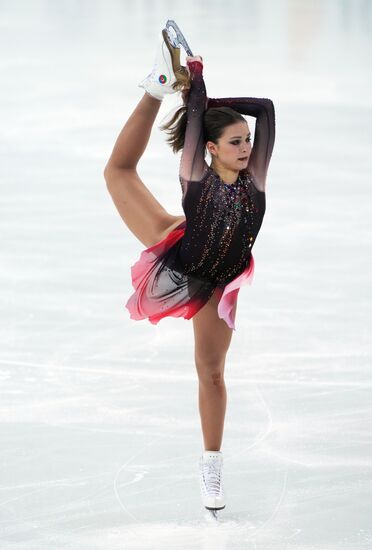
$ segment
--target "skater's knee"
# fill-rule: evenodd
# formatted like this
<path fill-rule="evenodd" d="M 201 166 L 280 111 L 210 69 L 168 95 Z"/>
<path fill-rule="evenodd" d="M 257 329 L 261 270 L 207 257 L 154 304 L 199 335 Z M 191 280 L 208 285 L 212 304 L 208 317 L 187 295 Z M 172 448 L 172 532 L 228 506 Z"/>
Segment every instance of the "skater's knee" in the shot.
<path fill-rule="evenodd" d="M 210 375 L 210 384 L 211 382 L 213 386 L 217 386 L 217 387 L 222 385 L 224 381 L 223 373 L 223 369 L 219 371 L 215 372 Z"/>
<path fill-rule="evenodd" d="M 222 388 L 224 381 L 224 374 L 222 370 L 216 371 L 211 371 L 207 370 L 203 371 L 198 370 L 198 379 L 201 386 L 208 389 L 215 389 Z"/>
<path fill-rule="evenodd" d="M 132 182 L 136 184 L 138 180 L 138 176 L 135 167 L 118 167 L 108 163 L 104 169 L 104 178 L 106 182 L 106 185 L 109 190 L 113 189 L 114 190 L 118 188 L 122 189 L 129 186 Z"/>
<path fill-rule="evenodd" d="M 211 355 L 208 359 L 207 357 L 201 358 L 196 355 L 195 358 L 195 363 L 198 375 L 199 381 L 204 384 L 215 386 L 219 386 L 223 383 L 224 379 L 224 372 L 225 356 L 215 356 Z"/>

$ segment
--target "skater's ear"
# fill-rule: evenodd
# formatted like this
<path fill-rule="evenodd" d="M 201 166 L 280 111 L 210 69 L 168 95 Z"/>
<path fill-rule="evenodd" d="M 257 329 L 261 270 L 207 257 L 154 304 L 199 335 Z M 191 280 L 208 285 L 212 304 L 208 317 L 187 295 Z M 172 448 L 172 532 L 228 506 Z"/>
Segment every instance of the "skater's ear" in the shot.
<path fill-rule="evenodd" d="M 216 155 L 218 152 L 218 148 L 217 144 L 211 141 L 207 141 L 206 144 L 205 144 L 208 151 L 211 155 L 212 156 Z"/>

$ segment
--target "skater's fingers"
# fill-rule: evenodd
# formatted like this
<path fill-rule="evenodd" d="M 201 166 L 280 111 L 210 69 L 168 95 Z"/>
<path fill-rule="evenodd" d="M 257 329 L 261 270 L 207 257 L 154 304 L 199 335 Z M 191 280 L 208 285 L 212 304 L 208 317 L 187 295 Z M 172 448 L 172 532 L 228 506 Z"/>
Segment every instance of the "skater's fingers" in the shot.
<path fill-rule="evenodd" d="M 200 56 L 187 56 L 186 59 L 187 62 L 196 61 L 201 61 L 199 62 L 203 63 L 203 58 Z"/>
<path fill-rule="evenodd" d="M 198 60 L 196 61 L 201 61 L 203 60 L 202 56 L 186 56 L 186 59 L 189 61 L 193 61 Z"/>

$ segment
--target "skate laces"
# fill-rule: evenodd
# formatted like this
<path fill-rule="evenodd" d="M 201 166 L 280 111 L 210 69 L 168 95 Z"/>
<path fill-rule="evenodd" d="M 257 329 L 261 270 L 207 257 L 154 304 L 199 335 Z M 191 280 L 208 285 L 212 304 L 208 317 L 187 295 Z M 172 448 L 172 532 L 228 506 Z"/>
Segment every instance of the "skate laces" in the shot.
<path fill-rule="evenodd" d="M 204 483 L 208 493 L 213 494 L 219 494 L 221 489 L 221 464 L 219 459 L 208 459 L 207 461 L 203 461 L 202 466 L 202 472 Z"/>

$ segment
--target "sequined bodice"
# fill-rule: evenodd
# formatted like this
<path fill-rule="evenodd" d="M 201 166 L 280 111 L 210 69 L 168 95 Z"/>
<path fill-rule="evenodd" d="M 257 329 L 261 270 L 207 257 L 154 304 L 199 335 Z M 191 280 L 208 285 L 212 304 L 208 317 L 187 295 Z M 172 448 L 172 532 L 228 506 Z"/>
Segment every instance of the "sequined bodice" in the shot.
<path fill-rule="evenodd" d="M 181 263 L 182 272 L 222 286 L 229 283 L 249 266 L 251 257 L 251 250 L 261 226 L 266 206 L 265 183 L 267 171 L 275 139 L 275 118 L 273 102 L 269 99 L 247 97 L 208 99 L 202 73 L 203 67 L 201 61 L 193 61 L 188 64 L 191 74 L 191 86 L 187 102 L 187 124 L 180 166 L 180 180 L 183 192 L 182 203 L 186 218 L 186 230 L 178 249 L 178 256 Z M 256 117 L 254 141 L 247 167 L 239 172 L 239 179 L 233 184 L 225 184 L 214 170 L 205 163 L 205 141 L 203 117 L 206 109 L 228 107 L 244 115 Z"/>
<path fill-rule="evenodd" d="M 257 190 L 248 171 L 241 171 L 238 180 L 232 184 L 225 184 L 218 175 L 208 166 L 203 177 L 200 181 L 185 182 L 181 179 L 183 194 L 182 204 L 186 218 L 186 229 L 179 252 L 184 272 L 223 285 L 231 281 L 249 265 L 251 250 L 261 226 L 265 210 L 265 193 Z"/>

